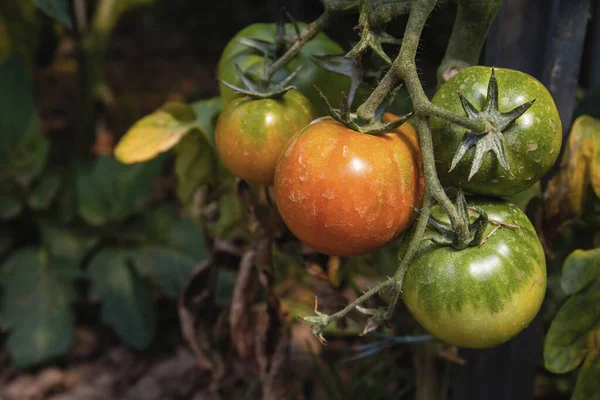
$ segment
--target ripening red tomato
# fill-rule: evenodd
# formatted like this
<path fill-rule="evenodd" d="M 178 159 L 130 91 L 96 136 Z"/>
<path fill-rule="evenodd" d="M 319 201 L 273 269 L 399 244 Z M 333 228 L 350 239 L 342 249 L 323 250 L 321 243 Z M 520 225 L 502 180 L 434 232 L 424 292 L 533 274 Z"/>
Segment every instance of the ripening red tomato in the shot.
<path fill-rule="evenodd" d="M 239 96 L 230 101 L 225 107 L 218 119 L 215 131 L 215 140 L 219 156 L 224 165 L 234 174 L 251 183 L 269 185 L 273 184 L 274 169 L 277 161 L 286 144 L 294 134 L 311 122 L 314 116 L 314 109 L 308 99 L 297 90 L 293 89 L 279 97 L 262 99 L 245 96 Z"/>
<path fill-rule="evenodd" d="M 421 207 L 424 190 L 424 176 L 422 172 L 420 150 L 416 130 L 407 122 L 393 132 L 377 136 L 354 131 L 329 117 L 325 117 L 314 121 L 294 136 L 279 159 L 275 173 L 275 195 L 278 208 L 288 228 L 303 242 L 321 253 L 342 256 L 362 254 L 379 248 L 407 229 L 415 218 L 415 208 Z M 386 113 L 385 120 L 390 121 L 398 117 Z"/>

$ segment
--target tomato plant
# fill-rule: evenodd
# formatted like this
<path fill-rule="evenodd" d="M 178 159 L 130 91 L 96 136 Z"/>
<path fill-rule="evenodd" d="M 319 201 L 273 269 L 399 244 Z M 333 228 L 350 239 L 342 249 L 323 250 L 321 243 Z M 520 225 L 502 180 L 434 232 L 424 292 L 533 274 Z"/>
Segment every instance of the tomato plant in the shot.
<path fill-rule="evenodd" d="M 461 71 L 443 85 L 433 98 L 432 103 L 456 114 L 466 114 L 470 118 L 481 118 L 490 123 L 491 130 L 483 134 L 473 133 L 465 128 L 443 119 L 431 117 L 435 154 L 440 178 L 447 183 L 473 193 L 494 196 L 505 196 L 520 192 L 534 184 L 547 172 L 557 159 L 561 147 L 562 133 L 561 122 L 553 99 L 548 91 L 538 80 L 523 72 L 500 68 L 495 68 L 495 78 L 491 78 L 492 67 L 476 66 Z"/>
<path fill-rule="evenodd" d="M 300 66 L 301 68 L 293 83 L 316 107 L 319 115 L 326 115 L 321 100 L 314 86 L 322 90 L 329 99 L 339 99 L 341 92 L 348 89 L 349 79 L 339 74 L 321 69 L 308 58 L 314 55 L 342 55 L 344 50 L 324 33 L 320 33 L 305 45 L 302 50 L 287 66 L 276 73 L 272 80 L 274 82 L 280 82 Z M 261 51 L 239 42 L 238 38 L 249 38 L 274 43 L 275 39 L 276 24 L 258 23 L 246 27 L 239 32 L 235 36 L 227 45 L 222 54 L 217 67 L 217 78 L 239 87 L 242 83 L 234 65 L 238 64 L 242 71 L 258 81 L 263 71 L 264 61 L 265 56 Z M 226 102 L 234 98 L 234 91 L 230 88 L 221 83 L 219 88 L 222 99 Z M 286 34 L 291 35 L 295 33 L 292 24 L 286 24 Z M 268 55 L 272 58 L 276 58 L 274 53 Z M 307 24 L 299 24 L 300 29 Z"/>
<path fill-rule="evenodd" d="M 499 352 L 455 351 L 455 346 L 483 348 L 506 342 L 532 321 L 544 300 L 539 326 L 550 326 L 544 345 L 544 366 L 553 373 L 573 372 L 559 382 L 572 382 L 574 400 L 597 399 L 600 378 L 599 289 L 600 121 L 572 110 L 575 88 L 594 106 L 598 96 L 584 84 L 594 82 L 592 62 L 579 68 L 580 49 L 597 49 L 598 35 L 583 36 L 590 0 L 554 1 L 553 13 L 534 13 L 537 3 L 525 7 L 549 36 L 542 47 L 517 42 L 528 27 L 508 35 L 502 23 L 485 39 L 503 0 L 324 0 L 303 4 L 296 16 L 281 11 L 279 24 L 249 24 L 268 13 L 261 2 L 208 2 L 132 0 L 96 0 L 92 9 L 66 0 L 1 0 L 0 5 L 0 94 L 0 159 L 0 348 L 20 368 L 63 358 L 61 364 L 110 352 L 118 338 L 141 353 L 148 346 L 177 349 L 176 356 L 141 362 L 151 372 L 182 359 L 185 365 L 174 372 L 190 377 L 196 365 L 208 372 L 199 385 L 156 385 L 156 398 L 207 396 L 287 399 L 320 392 L 317 381 L 324 378 L 329 398 L 397 398 L 410 393 L 414 398 L 449 397 L 444 382 L 437 375 L 447 361 L 468 361 L 451 383 L 452 399 L 491 398 L 499 376 L 522 375 L 504 385 L 512 400 L 529 399 L 541 363 L 527 349 L 540 349 L 541 331 L 534 326 Z M 328 336 L 336 349 L 351 343 L 341 338 L 386 328 L 352 349 L 352 365 L 339 382 L 302 361 L 310 354 L 330 361 L 332 354 L 310 342 Z M 69 351 L 74 338 L 79 341 L 79 321 L 94 335 L 116 334 L 92 352 Z M 547 171 L 559 155 L 562 129 L 557 107 L 563 117 L 575 117 L 561 165 L 551 177 Z M 23 384 L 11 374 L 0 379 L 0 397 L 24 398 L 13 389 Z M 551 90 L 558 108 L 543 84 L 520 71 L 477 66 L 486 43 L 485 63 L 528 71 Z M 364 370 L 353 363 L 384 350 L 386 366 L 369 357 Z M 438 93 L 431 102 L 422 83 L 437 78 Z M 40 398 L 50 392 L 73 398 L 63 384 L 35 394 Z M 117 384 L 115 391 L 101 389 L 105 398 L 120 397 L 124 388 Z M 522 0 L 498 15 L 514 17 Z M 309 24 L 296 24 L 293 17 L 314 15 Z M 328 31 L 344 40 L 344 49 L 324 34 Z M 399 379 L 395 365 L 413 363 Z M 415 318 L 396 307 L 402 297 Z M 143 32 L 152 33 L 146 42 L 161 45 L 139 46 Z M 231 25 L 248 26 L 231 39 Z M 474 197 L 469 209 L 464 192 L 492 197 Z M 138 75 L 131 67 L 151 58 Z M 198 95 L 218 92 L 220 97 L 199 100 Z M 159 328 L 169 343 L 155 342 Z M 405 32 L 388 31 L 391 21 Z M 206 21 L 188 12 L 201 9 Z M 439 66 L 440 45 L 448 43 Z M 290 385 L 289 374 L 304 377 Z M 535 232 L 524 213 L 535 218 Z M 45 15 L 52 15 L 66 26 L 61 27 Z M 167 390 L 190 386 L 176 395 Z M 563 16 L 580 13 L 568 22 Z"/>
<path fill-rule="evenodd" d="M 380 247 L 408 228 L 415 216 L 415 207 L 421 207 L 424 185 L 420 161 L 420 150 L 415 129 L 408 122 L 392 132 L 377 136 L 355 131 L 328 117 L 315 121 L 300 132 L 289 143 L 277 164 L 275 175 L 275 193 L 278 208 L 288 228 L 302 241 L 320 252 L 332 255 L 354 255 L 364 253 Z M 397 119 L 388 113 L 386 120 Z"/>
<path fill-rule="evenodd" d="M 424 241 L 419 248 L 404 279 L 403 288 L 403 300 L 415 318 L 431 333 L 448 343 L 462 347 L 483 348 L 495 346 L 509 340 L 529 324 L 541 307 L 546 287 L 546 266 L 544 252 L 533 226 L 524 213 L 516 206 L 503 200 L 487 199 L 476 199 L 471 204 L 486 211 L 491 222 L 485 232 L 482 244 L 458 251 L 448 246 L 439 246 L 431 240 Z M 432 209 L 432 216 L 447 221 L 447 217 L 438 205 Z M 433 228 L 428 228 L 425 238 L 437 235 Z"/>
<path fill-rule="evenodd" d="M 225 166 L 234 174 L 252 183 L 269 185 L 273 183 L 275 165 L 288 140 L 313 119 L 314 109 L 306 97 L 296 90 L 289 90 L 279 98 L 256 99 L 246 96 L 233 98 L 225 107 L 218 119 L 215 134 L 215 140 L 219 156 Z"/>

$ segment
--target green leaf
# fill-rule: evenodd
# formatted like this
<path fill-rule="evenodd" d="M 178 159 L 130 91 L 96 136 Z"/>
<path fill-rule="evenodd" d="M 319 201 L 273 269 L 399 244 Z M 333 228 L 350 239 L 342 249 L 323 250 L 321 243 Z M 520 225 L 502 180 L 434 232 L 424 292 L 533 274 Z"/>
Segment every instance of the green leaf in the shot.
<path fill-rule="evenodd" d="M 189 105 L 182 103 L 167 103 L 162 108 L 151 114 L 141 119 L 132 126 L 121 139 L 115 149 L 115 157 L 122 162 L 128 164 L 146 161 L 155 157 L 159 154 L 168 151 L 181 141 L 181 139 L 191 131 L 195 127 L 194 120 L 195 115 L 193 110 Z"/>
<path fill-rule="evenodd" d="M 574 295 L 566 301 L 560 309 L 552 322 L 544 344 L 544 361 L 547 369 L 555 373 L 563 373 L 573 370 L 582 362 L 588 351 L 586 347 L 586 337 L 591 330 L 600 325 L 600 280 L 596 280 L 593 284 L 587 286 L 585 290 Z"/>
<path fill-rule="evenodd" d="M 78 213 L 90 225 L 98 226 L 110 221 L 119 220 L 126 218 L 141 208 L 143 202 L 151 193 L 155 179 L 160 175 L 164 158 L 160 157 L 145 163 L 133 165 L 125 165 L 112 158 L 102 156 L 97 159 L 91 169 L 79 169 L 77 179 L 77 192 L 79 201 Z"/>
<path fill-rule="evenodd" d="M 178 179 L 177 194 L 180 201 L 186 207 L 192 204 L 195 195 L 198 189 L 205 185 L 213 180 L 217 167 L 216 155 L 205 138 L 198 130 L 194 130 L 191 134 L 187 135 L 176 148 L 175 172 Z"/>
<path fill-rule="evenodd" d="M 58 174 L 52 174 L 50 175 L 44 176 L 33 185 L 28 197 L 28 203 L 31 208 L 35 210 L 43 210 L 47 209 L 55 198 L 61 185 L 61 176 Z"/>
<path fill-rule="evenodd" d="M 53 215 L 57 222 L 65 224 L 69 223 L 76 217 L 78 212 L 77 195 L 77 183 L 73 184 L 71 179 L 68 184 L 64 184 L 59 192 L 57 197 Z"/>
<path fill-rule="evenodd" d="M 214 300 L 216 305 L 220 307 L 227 307 L 231 304 L 235 283 L 236 274 L 233 270 L 225 268 L 219 268 L 214 293 Z"/>
<path fill-rule="evenodd" d="M 1 280 L 4 291 L 2 306 L 2 314 L 12 330 L 6 345 L 17 367 L 27 367 L 65 354 L 71 345 L 74 317 L 70 306 L 76 296 L 69 278 L 72 273 L 67 266 L 56 264 L 43 252 L 33 248 L 27 248 L 16 254 L 5 263 Z"/>
<path fill-rule="evenodd" d="M 212 147 L 215 148 L 215 132 L 216 120 L 224 105 L 221 97 L 216 97 L 211 99 L 198 101 L 190 104 L 196 115 L 196 123 L 199 129 Z"/>
<path fill-rule="evenodd" d="M 115 248 L 106 248 L 97 253 L 89 266 L 88 272 L 92 285 L 92 294 L 102 299 L 102 320 L 113 327 L 117 334 L 129 345 L 137 349 L 143 349 L 151 343 L 154 337 L 156 324 L 150 290 L 148 285 L 128 263 L 126 253 Z"/>
<path fill-rule="evenodd" d="M 31 0 L 32 2 L 49 16 L 64 24 L 67 28 L 72 29 L 73 27 L 72 18 L 70 12 L 69 4 L 68 0 Z"/>
<path fill-rule="evenodd" d="M 230 238 L 235 237 L 239 232 L 236 230 L 243 225 L 246 217 L 244 206 L 235 192 L 230 191 L 223 194 L 219 199 L 218 210 L 219 208 L 219 218 L 214 228 L 214 233 L 217 237 L 224 238 Z"/>
<path fill-rule="evenodd" d="M 14 145 L 24 133 L 28 131 L 34 117 L 38 115 L 34 103 L 31 84 L 23 63 L 21 57 L 13 56 L 0 66 L 0 92 L 4 94 L 0 98 L 0 138 L 0 148 L 4 151 L 10 150 L 10 146 Z"/>
<path fill-rule="evenodd" d="M 12 56 L 0 68 L 0 117 L 0 174 L 18 182 L 23 185 L 28 185 L 33 179 L 39 175 L 45 165 L 49 149 L 49 144 L 46 138 L 42 137 L 40 133 L 40 120 L 33 99 L 31 86 L 23 63 L 20 57 Z"/>
<path fill-rule="evenodd" d="M 579 372 L 576 385 L 571 400 L 600 400 L 600 392 L 599 388 L 600 376 L 600 353 L 597 349 L 589 352 L 581 369 Z"/>
<path fill-rule="evenodd" d="M 20 199 L 16 196 L 14 192 L 2 191 L 4 192 L 0 192 L 0 220 L 6 220 L 11 219 L 17 216 L 22 211 L 23 205 Z"/>
<path fill-rule="evenodd" d="M 167 238 L 165 243 L 191 256 L 195 261 L 200 262 L 207 260 L 209 256 L 209 253 L 206 244 L 204 235 L 200 229 L 188 218 L 182 218 L 176 221 Z"/>
<path fill-rule="evenodd" d="M 180 201 L 186 207 L 193 203 L 194 196 L 199 188 L 214 180 L 218 172 L 218 163 L 215 151 L 215 129 L 216 119 L 223 107 L 222 99 L 218 97 L 212 99 L 199 101 L 191 104 L 196 118 L 194 123 L 196 128 L 180 142 L 176 149 L 175 169 L 178 180 L 177 194 Z"/>
<path fill-rule="evenodd" d="M 0 65 L 13 54 L 19 54 L 23 57 L 26 70 L 31 73 L 34 69 L 35 59 L 41 36 L 40 34 L 45 27 L 41 22 L 37 11 L 37 7 L 28 1 L 18 0 L 2 0 L 0 3 Z"/>
<path fill-rule="evenodd" d="M 13 241 L 13 237 L 11 231 L 10 231 L 6 228 L 0 227 L 0 257 L 1 257 L 9 250 L 12 245 Z"/>
<path fill-rule="evenodd" d="M 52 258 L 61 260 L 74 266 L 78 272 L 82 261 L 87 254 L 99 241 L 98 237 L 93 236 L 72 227 L 64 227 L 49 223 L 41 223 L 41 229 L 42 241 L 46 249 Z"/>
<path fill-rule="evenodd" d="M 185 286 L 192 272 L 198 264 L 193 257 L 175 249 L 157 245 L 152 245 L 139 248 L 133 252 L 135 265 L 140 274 L 151 277 L 170 298 L 177 298 Z"/>
<path fill-rule="evenodd" d="M 134 251 L 134 258 L 136 267 L 141 274 L 152 277 L 169 297 L 177 297 L 183 289 L 191 273 L 199 263 L 208 259 L 209 254 L 202 231 L 189 218 L 180 218 L 177 208 L 170 205 L 164 205 L 150 212 L 146 219 L 146 231 L 151 234 L 151 239 L 154 243 L 146 245 Z"/>
<path fill-rule="evenodd" d="M 152 236 L 152 240 L 163 245 L 176 249 L 192 257 L 195 261 L 200 262 L 205 261 L 209 255 L 206 245 L 204 235 L 200 228 L 190 219 L 179 215 L 178 207 L 174 205 L 162 205 L 146 215 L 145 229 Z"/>
<path fill-rule="evenodd" d="M 581 290 L 600 275 L 600 248 L 591 250 L 576 250 L 571 253 L 564 262 L 561 280 L 561 289 L 568 295 L 573 294 Z"/>

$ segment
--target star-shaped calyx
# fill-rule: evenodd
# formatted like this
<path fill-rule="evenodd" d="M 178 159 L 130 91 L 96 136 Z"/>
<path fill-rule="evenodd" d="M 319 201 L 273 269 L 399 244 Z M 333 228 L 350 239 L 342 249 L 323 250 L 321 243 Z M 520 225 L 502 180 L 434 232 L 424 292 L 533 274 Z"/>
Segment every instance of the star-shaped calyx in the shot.
<path fill-rule="evenodd" d="M 394 98 L 401 86 L 400 85 L 393 89 L 391 95 L 384 101 L 380 104 L 375 113 L 374 117 L 370 120 L 363 120 L 357 114 L 350 111 L 350 104 L 348 98 L 344 92 L 341 93 L 340 108 L 334 109 L 322 92 L 315 86 L 323 101 L 328 114 L 335 120 L 345 125 L 353 130 L 367 134 L 378 135 L 393 131 L 404 123 L 412 116 L 412 112 L 399 117 L 399 118 L 390 122 L 384 122 L 383 119 L 385 112 L 392 103 Z"/>
<path fill-rule="evenodd" d="M 494 67 L 489 80 L 486 100 L 482 111 L 478 111 L 473 104 L 460 93 L 458 93 L 462 106 L 466 114 L 469 119 L 477 119 L 487 121 L 490 128 L 487 132 L 482 133 L 478 133 L 471 131 L 466 132 L 462 142 L 451 163 L 449 173 L 453 170 L 471 147 L 475 146 L 475 153 L 468 179 L 469 180 L 478 172 L 483 162 L 485 156 L 491 151 L 494 153 L 501 166 L 512 176 L 514 176 L 510 170 L 510 166 L 507 159 L 504 147 L 504 131 L 510 127 L 518 118 L 528 110 L 535 101 L 535 99 L 520 105 L 505 113 L 500 112 L 498 106 L 498 84 L 495 75 Z"/>
<path fill-rule="evenodd" d="M 460 219 L 468 224 L 468 233 L 467 237 L 460 237 L 450 224 L 441 221 L 430 215 L 427 223 L 433 227 L 435 231 L 429 235 L 424 237 L 423 240 L 430 240 L 438 245 L 447 246 L 451 246 L 458 250 L 461 250 L 470 246 L 475 246 L 480 244 L 488 223 L 488 215 L 481 207 L 474 207 L 474 211 L 479 215 L 474 222 L 470 222 L 469 209 L 463 192 L 459 189 L 457 194 L 456 203 L 456 209 Z"/>
<path fill-rule="evenodd" d="M 286 92 L 292 89 L 296 89 L 296 86 L 289 84 L 296 76 L 301 67 L 301 65 L 279 84 L 274 84 L 270 82 L 266 85 L 257 84 L 241 70 L 238 64 L 234 64 L 241 81 L 245 88 L 242 88 L 229 83 L 221 79 L 218 79 L 221 83 L 230 88 L 236 93 L 240 93 L 257 98 L 269 98 L 282 95 Z M 267 68 L 268 64 L 268 58 L 265 57 L 265 63 L 264 68 Z"/>

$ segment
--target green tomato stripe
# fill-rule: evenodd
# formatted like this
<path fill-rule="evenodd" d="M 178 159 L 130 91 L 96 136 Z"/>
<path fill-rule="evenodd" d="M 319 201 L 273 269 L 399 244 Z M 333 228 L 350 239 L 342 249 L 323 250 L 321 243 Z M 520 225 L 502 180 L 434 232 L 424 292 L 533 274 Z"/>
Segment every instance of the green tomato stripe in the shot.
<path fill-rule="evenodd" d="M 501 228 L 481 246 L 458 251 L 449 247 L 439 248 L 432 243 L 422 248 L 421 254 L 416 257 L 424 257 L 417 268 L 428 268 L 426 272 L 409 269 L 407 278 L 411 280 L 410 275 L 419 273 L 422 277 L 417 285 L 418 289 L 417 297 L 427 311 L 433 314 L 444 311 L 450 313 L 462 310 L 467 304 L 477 309 L 485 309 L 492 313 L 500 312 L 523 285 L 532 285 L 536 267 L 543 261 L 537 248 L 524 246 L 523 243 L 531 243 L 532 232 L 526 228 L 517 229 L 516 235 L 503 235 L 500 230 L 512 228 Z M 434 262 L 444 262 L 448 268 L 436 269 Z M 490 233 L 493 227 L 488 227 L 486 235 Z M 486 247 L 492 250 L 486 252 Z M 527 260 L 526 262 L 516 260 Z"/>

